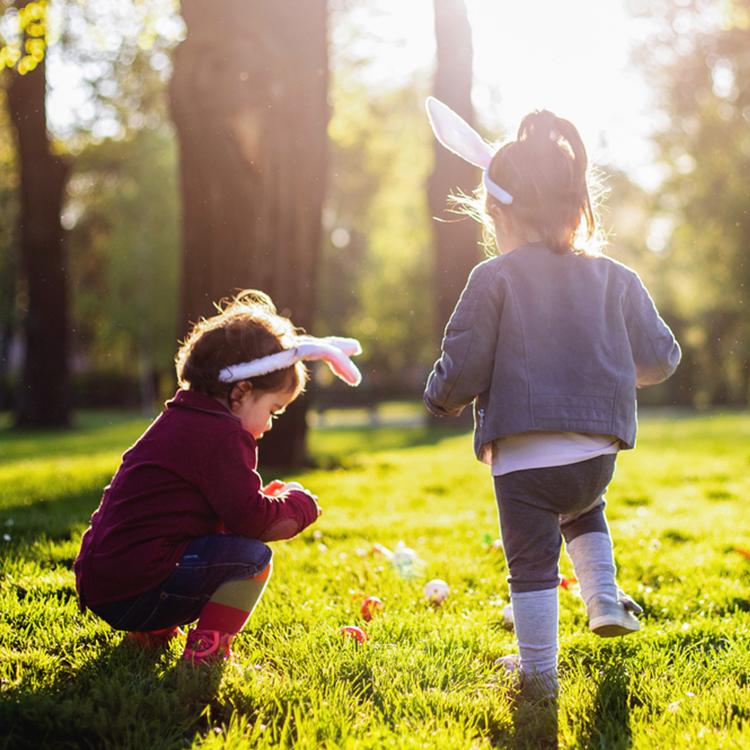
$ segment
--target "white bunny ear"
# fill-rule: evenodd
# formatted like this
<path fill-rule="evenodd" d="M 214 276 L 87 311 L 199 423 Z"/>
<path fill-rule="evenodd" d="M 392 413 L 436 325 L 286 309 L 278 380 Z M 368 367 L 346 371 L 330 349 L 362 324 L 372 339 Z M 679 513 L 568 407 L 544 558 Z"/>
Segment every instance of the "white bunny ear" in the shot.
<path fill-rule="evenodd" d="M 489 166 L 493 155 L 493 148 L 472 127 L 447 105 L 434 97 L 428 97 L 426 101 L 427 115 L 436 138 L 442 145 L 466 161 L 484 170 Z"/>
<path fill-rule="evenodd" d="M 306 335 L 298 337 L 294 347 L 268 356 L 223 368 L 219 374 L 219 380 L 227 384 L 258 376 L 290 367 L 299 361 L 323 360 L 327 364 L 334 374 L 351 386 L 358 386 L 363 376 L 349 357 L 363 353 L 358 339 L 336 337 L 318 338 Z"/>

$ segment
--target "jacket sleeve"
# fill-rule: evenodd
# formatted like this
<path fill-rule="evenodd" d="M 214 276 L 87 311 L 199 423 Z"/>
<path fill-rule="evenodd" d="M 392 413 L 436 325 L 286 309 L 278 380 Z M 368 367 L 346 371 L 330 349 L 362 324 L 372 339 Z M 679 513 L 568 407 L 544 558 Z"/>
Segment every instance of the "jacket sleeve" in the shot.
<path fill-rule="evenodd" d="M 446 327 L 441 347 L 441 355 L 428 378 L 423 400 L 429 411 L 438 416 L 458 416 L 465 406 L 490 386 L 498 337 L 499 323 L 504 296 L 504 286 L 498 271 L 498 260 L 494 259 L 480 264 L 474 268 Z"/>
<path fill-rule="evenodd" d="M 637 274 L 634 274 L 626 292 L 624 303 L 624 317 L 633 357 L 635 363 L 638 387 L 658 384 L 670 377 L 676 369 L 681 359 L 681 350 L 671 330 L 660 316 L 651 297 Z"/>
<path fill-rule="evenodd" d="M 293 537 L 316 520 L 319 514 L 319 509 L 314 499 L 305 492 L 294 490 L 279 496 L 267 496 L 261 491 L 262 479 L 256 470 L 257 462 L 255 443 L 249 435 L 236 433 L 228 435 L 226 440 L 219 441 L 205 463 L 201 489 L 228 532 L 247 537 L 269 541 Z"/>

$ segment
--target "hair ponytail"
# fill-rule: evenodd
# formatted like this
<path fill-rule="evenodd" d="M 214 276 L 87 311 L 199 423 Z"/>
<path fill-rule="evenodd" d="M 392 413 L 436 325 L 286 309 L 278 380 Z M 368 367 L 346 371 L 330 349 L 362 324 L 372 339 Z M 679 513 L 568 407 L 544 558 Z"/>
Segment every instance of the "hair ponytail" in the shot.
<path fill-rule="evenodd" d="M 524 117 L 518 129 L 516 140 L 545 144 L 549 142 L 554 142 L 555 133 L 559 119 L 551 112 L 547 110 L 537 110 Z"/>
<path fill-rule="evenodd" d="M 503 186 L 515 197 L 511 206 L 502 206 L 491 198 L 487 199 L 488 205 L 497 210 L 504 211 L 522 227 L 536 231 L 552 250 L 562 253 L 571 249 L 579 232 L 588 240 L 592 240 L 596 231 L 596 222 L 588 184 L 588 155 L 577 128 L 568 120 L 559 117 L 547 110 L 538 110 L 525 116 L 519 127 L 516 140 L 506 144 L 497 151 L 490 166 L 490 177 Z"/>
<path fill-rule="evenodd" d="M 586 225 L 586 233 L 587 239 L 591 239 L 596 231 L 596 223 L 590 193 L 587 182 L 588 168 L 588 156 L 578 129 L 567 119 L 556 117 L 556 128 L 560 136 L 572 151 L 573 161 L 573 183 L 574 189 L 578 190 L 582 198 L 582 212 Z"/>

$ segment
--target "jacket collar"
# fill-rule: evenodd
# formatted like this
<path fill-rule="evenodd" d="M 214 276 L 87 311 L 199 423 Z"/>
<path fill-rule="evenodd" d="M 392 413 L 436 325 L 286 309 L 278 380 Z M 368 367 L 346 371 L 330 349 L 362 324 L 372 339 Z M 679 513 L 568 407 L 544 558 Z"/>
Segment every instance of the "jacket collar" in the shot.
<path fill-rule="evenodd" d="M 212 414 L 229 418 L 239 422 L 239 418 L 232 414 L 227 407 L 222 404 L 216 399 L 210 396 L 197 391 L 182 389 L 178 389 L 174 397 L 166 402 L 166 408 L 182 408 Z"/>

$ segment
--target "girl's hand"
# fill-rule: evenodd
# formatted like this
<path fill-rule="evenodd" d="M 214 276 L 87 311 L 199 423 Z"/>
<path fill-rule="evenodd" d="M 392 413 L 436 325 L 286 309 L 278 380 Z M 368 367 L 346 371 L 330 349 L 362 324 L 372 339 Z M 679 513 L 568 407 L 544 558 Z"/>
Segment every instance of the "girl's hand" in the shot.
<path fill-rule="evenodd" d="M 282 483 L 284 496 L 280 498 L 284 508 L 284 516 L 257 536 L 262 541 L 277 541 L 283 539 L 291 539 L 317 520 L 322 511 L 317 501 L 317 497 L 297 483 Z M 276 496 L 281 494 L 277 489 Z"/>
<path fill-rule="evenodd" d="M 323 512 L 317 502 L 317 497 L 298 482 L 290 482 L 286 483 L 281 480 L 276 479 L 268 483 L 262 490 L 263 493 L 272 497 L 277 497 L 286 493 L 294 490 L 303 492 L 311 498 L 316 507 L 318 516 Z"/>
<path fill-rule="evenodd" d="M 297 490 L 305 492 L 307 494 L 312 494 L 299 483 L 297 482 L 289 482 L 284 484 L 283 492 L 285 492 L 293 490 Z"/>
<path fill-rule="evenodd" d="M 303 491 L 307 494 L 313 494 L 306 490 L 299 482 L 290 482 L 286 483 L 281 480 L 276 479 L 269 482 L 266 486 L 261 489 L 263 493 L 270 496 L 278 496 L 293 490 Z"/>
<path fill-rule="evenodd" d="M 322 510 L 318 503 L 318 499 L 317 496 L 297 482 L 291 482 L 286 484 L 284 488 L 284 492 L 295 490 L 303 492 L 311 498 L 317 510 L 317 516 L 321 516 Z"/>
<path fill-rule="evenodd" d="M 282 493 L 285 487 L 285 483 L 281 480 L 275 479 L 270 482 L 260 490 L 265 494 L 271 496 L 275 496 Z"/>

